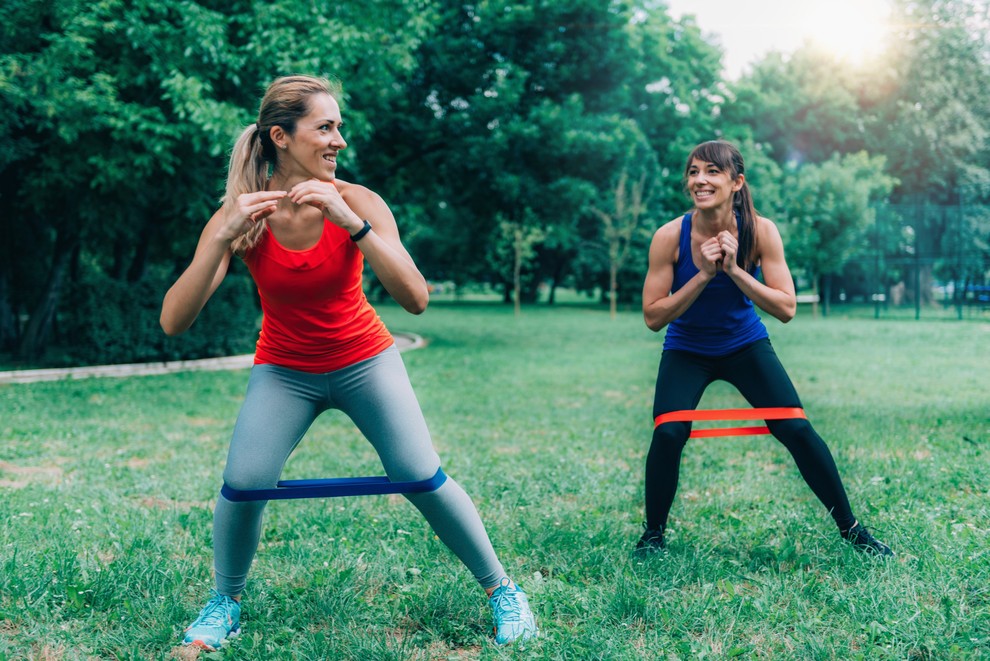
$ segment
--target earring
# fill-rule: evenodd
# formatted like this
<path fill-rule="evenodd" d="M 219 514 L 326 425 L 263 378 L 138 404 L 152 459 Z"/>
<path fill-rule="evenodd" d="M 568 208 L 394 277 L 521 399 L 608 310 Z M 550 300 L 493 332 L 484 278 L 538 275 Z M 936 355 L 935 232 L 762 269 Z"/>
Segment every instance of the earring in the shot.
<path fill-rule="evenodd" d="M 281 147 L 279 148 L 283 149 L 287 149 L 287 145 L 285 144 L 283 144 L 279 146 Z"/>

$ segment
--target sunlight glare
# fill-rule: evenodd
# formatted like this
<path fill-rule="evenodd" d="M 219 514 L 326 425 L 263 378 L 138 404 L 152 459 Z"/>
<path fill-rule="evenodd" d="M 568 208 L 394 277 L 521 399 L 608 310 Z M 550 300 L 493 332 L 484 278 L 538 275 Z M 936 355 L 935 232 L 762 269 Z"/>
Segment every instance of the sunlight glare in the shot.
<path fill-rule="evenodd" d="M 889 26 L 890 9 L 886 2 L 879 0 L 832 0 L 828 2 L 809 3 L 802 31 L 808 41 L 841 59 L 860 64 L 883 51 Z"/>

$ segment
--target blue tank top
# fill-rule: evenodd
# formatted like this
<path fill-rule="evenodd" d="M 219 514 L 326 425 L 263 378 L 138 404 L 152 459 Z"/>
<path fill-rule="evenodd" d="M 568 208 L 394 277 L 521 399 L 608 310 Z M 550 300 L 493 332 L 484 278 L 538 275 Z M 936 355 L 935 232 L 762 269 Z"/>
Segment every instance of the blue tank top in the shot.
<path fill-rule="evenodd" d="M 683 314 L 668 325 L 663 349 L 681 350 L 714 357 L 726 355 L 756 341 L 769 337 L 767 330 L 755 310 L 752 302 L 723 271 L 719 271 L 688 309 Z M 699 272 L 692 259 L 691 244 L 691 213 L 683 217 L 681 225 L 678 260 L 674 265 L 672 292 L 676 292 L 687 282 Z M 751 272 L 754 277 L 759 277 L 760 267 L 755 267 Z M 737 225 L 741 222 L 737 215 Z"/>

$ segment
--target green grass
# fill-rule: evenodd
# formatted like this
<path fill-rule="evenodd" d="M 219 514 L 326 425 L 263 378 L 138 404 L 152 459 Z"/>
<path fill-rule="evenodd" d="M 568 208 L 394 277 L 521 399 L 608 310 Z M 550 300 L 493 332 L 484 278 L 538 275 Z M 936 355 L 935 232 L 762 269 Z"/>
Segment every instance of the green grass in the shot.
<path fill-rule="evenodd" d="M 264 537 L 245 595 L 244 634 L 211 659 L 946 659 L 990 659 L 990 482 L 987 359 L 990 325 L 977 321 L 905 321 L 800 317 L 788 326 L 768 321 L 773 341 L 801 394 L 806 410 L 835 455 L 856 513 L 899 553 L 892 562 L 875 562 L 840 542 L 829 517 L 804 484 L 783 448 L 769 437 L 698 439 L 687 448 L 665 556 L 638 563 L 629 553 L 640 532 L 644 457 L 650 440 L 652 391 L 661 342 L 632 311 L 613 321 L 599 307 L 527 308 L 519 319 L 501 305 L 438 305 L 416 318 L 386 306 L 381 313 L 392 328 L 422 334 L 430 345 L 404 356 L 446 470 L 473 496 L 504 565 L 529 593 L 543 633 L 524 650 L 501 650 L 491 644 L 489 616 L 481 590 L 402 497 L 274 502 L 267 509 Z M 161 659 L 173 657 L 182 627 L 195 615 L 211 585 L 211 515 L 230 433 L 246 384 L 246 371 L 236 371 L 0 386 L 0 659 Z M 343 415 L 322 416 L 287 466 L 285 478 L 380 474 L 377 458 Z M 701 404 L 709 409 L 745 405 L 730 387 L 715 383 Z"/>

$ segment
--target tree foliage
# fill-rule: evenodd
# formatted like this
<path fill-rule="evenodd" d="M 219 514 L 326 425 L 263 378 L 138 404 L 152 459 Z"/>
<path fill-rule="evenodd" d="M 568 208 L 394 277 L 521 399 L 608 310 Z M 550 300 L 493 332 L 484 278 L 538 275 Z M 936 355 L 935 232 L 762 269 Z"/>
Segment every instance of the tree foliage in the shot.
<path fill-rule="evenodd" d="M 885 156 L 870 157 L 865 151 L 841 156 L 835 155 L 822 164 L 803 164 L 787 174 L 785 192 L 787 251 L 791 261 L 804 269 L 811 280 L 816 283 L 824 276 L 823 299 L 827 308 L 829 302 L 828 277 L 841 271 L 848 261 L 864 249 L 875 218 L 874 204 L 888 197 L 897 180 L 885 174 Z"/>
<path fill-rule="evenodd" d="M 276 75 L 302 70 L 318 74 L 329 73 L 322 63 L 334 61 L 336 74 L 362 80 L 362 74 L 379 76 L 373 89 L 392 89 L 390 75 L 411 63 L 408 57 L 388 57 L 377 67 L 362 56 L 370 43 L 386 52 L 407 52 L 421 35 L 416 22 L 424 20 L 413 3 L 383 2 L 360 10 L 380 20 L 364 31 L 335 27 L 358 23 L 358 8 L 342 2 L 329 11 L 317 3 L 276 3 L 109 0 L 97 2 L 24 0 L 7 3 L 0 63 L 0 94 L 9 111 L 0 122 L 0 196 L 2 227 L 8 237 L 0 271 L 0 347 L 18 347 L 22 356 L 36 357 L 47 344 L 60 316 L 72 316 L 73 308 L 64 296 L 70 281 L 84 281 L 88 272 L 131 284 L 143 280 L 154 262 L 181 268 L 190 257 L 201 227 L 212 213 L 221 187 L 225 153 L 232 139 L 252 118 L 263 86 Z M 123 303 L 133 314 L 148 315 L 150 306 L 136 300 Z M 169 279 L 156 282 L 159 298 Z M 134 358 L 150 357 L 136 349 Z"/>
<path fill-rule="evenodd" d="M 985 0 L 901 0 L 896 4 L 903 20 L 888 53 L 889 81 L 879 90 L 873 91 L 867 96 L 871 138 L 866 147 L 872 152 L 888 155 L 892 173 L 902 183 L 894 198 L 899 201 L 923 199 L 931 202 L 953 204 L 969 191 L 985 190 L 990 182 L 990 87 L 979 82 L 990 79 L 990 3 Z"/>
<path fill-rule="evenodd" d="M 490 271 L 487 256 L 499 242 L 498 218 L 517 223 L 526 216 L 538 224 L 544 238 L 534 247 L 530 283 L 550 282 L 552 287 L 579 274 L 581 266 L 596 262 L 585 254 L 604 243 L 599 226 L 589 218 L 590 204 L 607 205 L 617 177 L 631 144 L 645 134 L 651 152 L 666 154 L 672 142 L 690 143 L 698 133 L 710 134 L 714 100 L 698 91 L 718 85 L 718 53 L 703 41 L 696 26 L 673 23 L 660 3 L 631 3 L 578 0 L 526 2 L 492 0 L 472 4 L 444 3 L 438 32 L 415 53 L 418 65 L 408 80 L 405 97 L 392 114 L 403 121 L 383 122 L 372 137 L 374 159 L 362 173 L 417 216 L 410 244 L 422 268 L 437 278 L 511 286 L 501 271 Z"/>
<path fill-rule="evenodd" d="M 789 56 L 772 53 L 754 67 L 752 73 L 733 85 L 721 117 L 750 137 L 789 174 L 777 214 L 789 220 L 789 254 L 799 267 L 819 276 L 838 273 L 854 253 L 866 250 L 864 242 L 847 241 L 863 230 L 849 233 L 818 225 L 822 223 L 852 225 L 840 220 L 842 206 L 857 207 L 863 198 L 897 204 L 930 205 L 961 209 L 990 201 L 990 87 L 975 82 L 990 79 L 990 4 L 985 0 L 899 0 L 893 3 L 895 31 L 883 56 L 858 69 L 847 66 L 827 54 L 806 47 Z M 924 244 L 912 248 L 930 256 L 944 249 L 963 255 L 954 245 L 987 245 L 983 222 L 956 222 L 959 213 L 900 214 Z M 851 173 L 861 167 L 839 155 L 853 155 L 862 150 L 885 159 L 883 176 L 895 182 L 888 195 L 868 195 L 856 188 L 846 191 L 821 179 L 828 172 L 849 183 L 864 184 Z M 947 277 L 984 281 L 990 274 L 979 266 L 981 259 L 966 255 L 966 263 L 945 268 Z M 826 199 L 810 200 L 809 190 L 818 190 Z M 854 225 L 872 221 L 869 213 Z"/>
<path fill-rule="evenodd" d="M 148 360 L 183 350 L 138 338 L 154 331 L 157 299 L 190 257 L 202 225 L 215 210 L 232 138 L 253 118 L 262 90 L 275 76 L 296 73 L 325 75 L 338 81 L 350 146 L 342 155 L 339 174 L 379 191 L 394 209 L 405 239 L 427 278 L 465 283 L 485 282 L 532 301 L 541 285 L 587 289 L 614 290 L 617 301 L 631 301 L 641 287 L 648 231 L 690 206 L 681 186 L 684 157 L 697 142 L 721 136 L 739 143 L 748 162 L 747 175 L 761 212 L 784 221 L 798 265 L 816 274 L 832 273 L 847 261 L 868 214 L 857 215 L 861 186 L 878 176 L 866 199 L 876 199 L 892 179 L 891 201 L 925 200 L 954 205 L 986 203 L 990 194 L 990 87 L 990 50 L 987 0 L 896 0 L 899 30 L 883 58 L 858 71 L 812 49 L 768 56 L 736 84 L 722 81 L 719 49 L 706 42 L 692 16 L 673 21 L 663 0 L 476 0 L 371 0 L 361 3 L 218 0 L 7 0 L 0 39 L 0 193 L 0 349 L 37 361 L 50 344 L 66 344 L 83 361 L 99 354 L 99 333 L 81 332 L 94 312 L 80 297 L 85 288 L 105 288 L 121 321 L 103 320 L 134 341 L 117 340 L 121 356 Z M 204 316 L 193 330 L 207 340 L 190 353 L 228 352 L 232 332 L 248 347 L 256 325 L 240 320 L 233 328 Z M 602 212 L 615 219 L 643 175 L 643 207 L 615 260 L 617 229 L 602 222 Z M 931 230 L 934 245 L 987 245 L 980 222 L 958 224 L 966 235 L 949 241 L 950 225 Z M 230 297 L 234 319 L 256 319 L 258 311 L 251 296 Z M 977 255 L 960 280 L 985 278 Z M 829 176 L 854 186 L 846 195 Z"/>

